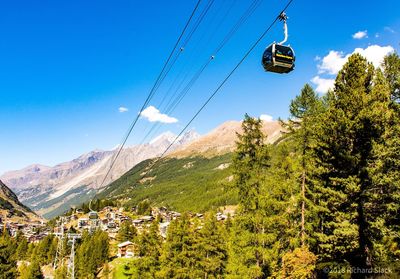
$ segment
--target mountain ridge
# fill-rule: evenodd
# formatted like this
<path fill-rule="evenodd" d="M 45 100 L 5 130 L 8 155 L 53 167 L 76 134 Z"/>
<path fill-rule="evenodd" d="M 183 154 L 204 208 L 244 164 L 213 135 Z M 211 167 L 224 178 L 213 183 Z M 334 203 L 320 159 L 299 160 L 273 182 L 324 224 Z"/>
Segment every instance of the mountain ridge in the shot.
<path fill-rule="evenodd" d="M 88 200 L 105 189 L 105 186 L 115 181 L 141 162 L 158 156 L 174 141 L 176 136 L 169 131 L 156 137 L 148 143 L 123 148 L 116 163 L 102 186 L 101 184 L 114 156 L 118 149 L 114 149 L 110 151 L 94 150 L 84 154 L 70 161 L 61 163 L 53 167 L 37 164 L 33 164 L 21 170 L 6 173 L 0 178 L 6 181 L 16 193 L 22 202 L 46 218 L 51 218 L 76 205 Z M 201 136 L 194 130 L 190 130 L 180 136 L 167 154 L 166 158 L 182 158 L 199 156 L 209 158 L 232 152 L 235 148 L 236 134 L 241 132 L 241 121 L 226 121 L 205 135 Z M 279 121 L 263 121 L 262 129 L 267 135 L 267 143 L 273 143 L 278 139 L 283 131 Z"/>

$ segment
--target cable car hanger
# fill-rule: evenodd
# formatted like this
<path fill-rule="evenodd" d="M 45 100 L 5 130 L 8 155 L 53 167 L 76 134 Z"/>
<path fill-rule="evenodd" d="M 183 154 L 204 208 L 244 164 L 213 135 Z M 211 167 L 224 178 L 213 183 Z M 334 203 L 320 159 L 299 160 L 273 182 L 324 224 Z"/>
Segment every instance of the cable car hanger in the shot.
<path fill-rule="evenodd" d="M 287 16 L 283 11 L 278 17 L 279 21 L 283 21 L 284 27 L 284 36 L 285 34 L 284 40 L 279 43 L 274 42 L 267 47 L 264 52 L 262 59 L 262 64 L 265 70 L 265 71 L 279 73 L 288 73 L 295 69 L 294 68 L 295 55 L 293 49 L 288 45 L 284 45 L 288 38 Z"/>
<path fill-rule="evenodd" d="M 283 41 L 282 41 L 278 44 L 282 45 L 286 42 L 288 38 L 288 34 L 287 21 L 288 18 L 285 12 L 282 12 L 278 17 L 280 21 L 283 21 L 284 25 L 284 36 L 285 36 Z"/>

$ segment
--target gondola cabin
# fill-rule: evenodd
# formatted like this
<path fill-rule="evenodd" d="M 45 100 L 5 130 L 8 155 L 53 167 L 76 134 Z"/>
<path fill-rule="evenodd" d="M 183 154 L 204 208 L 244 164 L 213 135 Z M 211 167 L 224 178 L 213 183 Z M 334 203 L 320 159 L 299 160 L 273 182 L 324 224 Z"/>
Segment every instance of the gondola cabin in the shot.
<path fill-rule="evenodd" d="M 265 71 L 279 73 L 288 73 L 294 70 L 295 63 L 295 57 L 293 49 L 289 46 L 282 45 L 275 43 L 273 43 L 265 49 L 262 59 L 262 63 Z"/>

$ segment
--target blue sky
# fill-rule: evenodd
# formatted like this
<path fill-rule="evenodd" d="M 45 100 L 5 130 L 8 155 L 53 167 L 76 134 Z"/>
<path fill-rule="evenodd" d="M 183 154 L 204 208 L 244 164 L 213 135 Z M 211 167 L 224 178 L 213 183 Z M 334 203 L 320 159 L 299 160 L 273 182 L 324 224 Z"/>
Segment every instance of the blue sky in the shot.
<path fill-rule="evenodd" d="M 197 0 L 167 1 L 49 1 L 1 1 L 0 6 L 0 174 L 7 170 L 18 169 L 33 163 L 52 165 L 72 159 L 95 148 L 110 149 L 120 142 L 130 123 L 134 119 Z M 326 1 L 295 0 L 288 11 L 289 21 L 289 43 L 294 47 L 297 57 L 296 70 L 288 75 L 278 75 L 264 72 L 260 64 L 263 49 L 273 40 L 279 41 L 283 38 L 282 25 L 276 25 L 194 123 L 192 128 L 203 134 L 227 120 L 240 120 L 246 112 L 254 116 L 269 115 L 274 118 L 287 117 L 289 102 L 307 81 L 320 91 L 330 86 L 336 70 L 355 49 L 376 61 L 387 51 L 399 51 L 400 33 L 400 3 L 396 1 Z M 287 1 L 264 1 L 261 5 L 216 57 L 180 105 L 169 115 L 160 116 L 154 108 L 148 116 L 165 122 L 156 134 L 168 130 L 176 132 L 188 121 L 200 105 L 238 61 Z M 163 107 L 158 106 L 177 75 L 184 69 L 191 74 L 206 61 L 217 44 L 249 5 L 251 1 L 215 0 L 214 4 L 150 104 L 163 113 Z M 139 143 L 152 123 L 142 116 L 128 143 Z"/>

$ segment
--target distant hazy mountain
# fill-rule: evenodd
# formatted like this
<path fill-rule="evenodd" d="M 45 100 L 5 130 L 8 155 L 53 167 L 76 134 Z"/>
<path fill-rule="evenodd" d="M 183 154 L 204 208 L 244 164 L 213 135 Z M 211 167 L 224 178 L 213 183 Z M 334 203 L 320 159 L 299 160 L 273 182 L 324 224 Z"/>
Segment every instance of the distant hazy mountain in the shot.
<path fill-rule="evenodd" d="M 117 149 L 110 151 L 94 150 L 71 161 L 62 163 L 52 167 L 35 164 L 20 170 L 7 172 L 0 178 L 13 189 L 22 202 L 46 218 L 50 218 L 69 209 L 71 205 L 75 205 L 87 201 L 96 194 L 117 150 Z M 123 174 L 140 162 L 147 159 L 157 157 L 169 146 L 176 136 L 169 131 L 157 137 L 148 143 L 124 148 L 117 160 L 103 186 L 117 179 Z M 172 151 L 182 147 L 199 137 L 199 135 L 193 130 L 187 132 L 178 139 L 171 150 Z"/>
<path fill-rule="evenodd" d="M 196 155 L 201 155 L 211 157 L 231 152 L 235 149 L 235 143 L 237 139 L 236 133 L 242 133 L 241 125 L 242 121 L 227 121 L 216 128 L 209 133 L 192 141 L 190 144 L 183 146 L 170 154 L 170 157 L 186 157 Z M 262 129 L 267 137 L 267 142 L 272 143 L 279 139 L 282 133 L 282 127 L 278 121 L 265 122 L 264 120 Z"/>
<path fill-rule="evenodd" d="M 24 222 L 35 220 L 40 220 L 39 216 L 38 216 L 28 208 L 19 201 L 17 195 L 13 192 L 0 180 L 0 218 L 6 218 L 13 221 L 26 221 Z"/>

